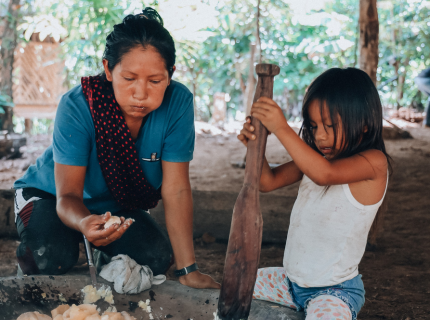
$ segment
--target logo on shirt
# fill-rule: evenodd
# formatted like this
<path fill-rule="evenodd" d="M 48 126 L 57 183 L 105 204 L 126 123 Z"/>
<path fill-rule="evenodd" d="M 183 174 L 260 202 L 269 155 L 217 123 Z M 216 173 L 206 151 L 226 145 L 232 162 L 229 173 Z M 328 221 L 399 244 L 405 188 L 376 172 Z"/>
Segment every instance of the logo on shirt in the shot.
<path fill-rule="evenodd" d="M 157 158 L 157 153 L 151 153 L 151 157 L 149 158 L 142 158 L 143 161 L 151 162 L 155 162 L 160 160 L 160 158 Z"/>

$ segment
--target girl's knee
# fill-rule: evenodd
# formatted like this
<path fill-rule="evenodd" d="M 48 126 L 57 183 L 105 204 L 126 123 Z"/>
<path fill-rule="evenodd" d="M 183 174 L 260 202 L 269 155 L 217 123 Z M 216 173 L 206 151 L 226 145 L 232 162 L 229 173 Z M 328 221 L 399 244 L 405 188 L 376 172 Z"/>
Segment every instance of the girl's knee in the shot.
<path fill-rule="evenodd" d="M 308 305 L 307 309 L 307 313 L 306 320 L 339 320 L 337 319 L 346 320 L 352 320 L 352 315 L 351 310 L 347 304 L 339 298 L 329 295 L 321 295 L 311 300 Z"/>
<path fill-rule="evenodd" d="M 296 307 L 293 302 L 291 295 L 290 295 L 288 286 L 285 280 L 286 276 L 285 273 L 284 268 L 280 267 L 272 267 L 268 268 L 263 268 L 258 270 L 256 282 L 254 288 L 253 298 L 255 299 L 268 301 L 280 304 L 285 306 L 290 307 L 295 309 Z"/>
<path fill-rule="evenodd" d="M 266 268 L 262 268 L 258 269 L 257 274 L 257 281 L 260 280 L 267 279 L 272 281 L 273 280 L 280 283 L 285 281 L 286 277 L 285 269 L 282 267 L 270 267 Z"/>

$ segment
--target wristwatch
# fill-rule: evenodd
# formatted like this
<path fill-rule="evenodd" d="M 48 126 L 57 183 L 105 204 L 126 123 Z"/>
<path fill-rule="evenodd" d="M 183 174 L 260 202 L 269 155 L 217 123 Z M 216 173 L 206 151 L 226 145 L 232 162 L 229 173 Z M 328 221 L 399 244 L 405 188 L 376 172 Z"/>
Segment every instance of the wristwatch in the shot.
<path fill-rule="evenodd" d="M 194 271 L 198 270 L 198 267 L 196 263 L 193 264 L 187 267 L 183 268 L 179 270 L 175 270 L 174 273 L 176 277 L 180 277 L 181 276 L 186 275 Z"/>

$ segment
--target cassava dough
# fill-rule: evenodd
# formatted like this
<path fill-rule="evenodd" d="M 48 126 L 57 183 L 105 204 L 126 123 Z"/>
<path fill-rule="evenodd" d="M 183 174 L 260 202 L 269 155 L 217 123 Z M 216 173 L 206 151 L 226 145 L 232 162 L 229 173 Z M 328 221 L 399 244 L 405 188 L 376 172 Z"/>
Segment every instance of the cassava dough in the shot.
<path fill-rule="evenodd" d="M 27 312 L 25 313 L 20 315 L 17 320 L 52 320 L 52 318 L 47 315 L 40 314 L 40 313 L 36 311 L 37 312 Z"/>
<path fill-rule="evenodd" d="M 121 221 L 120 217 L 116 216 L 111 216 L 109 220 L 105 223 L 104 228 L 105 229 L 109 228 L 112 225 L 116 223 L 119 225 L 121 225 Z"/>
<path fill-rule="evenodd" d="M 39 312 L 28 312 L 23 314 L 19 316 L 17 320 L 137 320 L 135 317 L 131 316 L 125 311 L 121 312 L 113 312 L 105 311 L 101 316 L 97 310 L 97 306 L 92 304 L 83 304 L 78 306 L 73 304 L 70 308 L 68 305 L 62 305 L 51 311 L 53 318 L 52 318 L 47 315 L 40 314 Z"/>
<path fill-rule="evenodd" d="M 65 305 L 61 305 L 51 311 L 52 318 L 54 318 L 58 315 L 62 315 L 65 311 L 69 309 L 71 307 L 67 304 L 63 304 Z"/>
<path fill-rule="evenodd" d="M 91 285 L 87 285 L 80 291 L 82 291 L 84 295 L 84 299 L 83 303 L 86 304 L 90 304 L 95 302 L 102 298 L 107 302 L 110 304 L 114 304 L 113 295 L 111 289 L 109 286 L 104 286 L 104 285 L 100 288 L 98 290 Z"/>

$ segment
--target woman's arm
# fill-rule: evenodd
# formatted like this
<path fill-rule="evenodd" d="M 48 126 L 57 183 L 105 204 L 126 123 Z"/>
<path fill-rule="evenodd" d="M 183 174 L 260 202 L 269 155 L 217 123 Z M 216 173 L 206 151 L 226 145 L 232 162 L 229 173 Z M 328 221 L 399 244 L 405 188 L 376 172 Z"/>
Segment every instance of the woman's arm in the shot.
<path fill-rule="evenodd" d="M 295 161 L 291 161 L 273 169 L 271 169 L 265 156 L 259 186 L 261 192 L 269 192 L 280 188 L 286 186 L 290 185 L 302 179 L 303 174 L 294 162 Z M 253 140 L 257 137 L 253 134 L 254 128 L 251 124 L 251 120 L 248 116 L 243 128 L 237 138 L 246 146 L 249 139 Z"/>
<path fill-rule="evenodd" d="M 173 250 L 177 269 L 181 269 L 189 266 L 196 262 L 195 257 L 193 243 L 193 208 L 191 188 L 189 180 L 189 163 L 185 162 L 181 163 L 162 161 L 162 165 L 163 177 L 161 193 L 165 212 L 166 225 Z M 220 288 L 220 284 L 216 283 L 210 276 L 203 274 L 197 270 L 179 278 L 180 282 L 185 285 L 196 288 Z"/>
<path fill-rule="evenodd" d="M 104 224 L 111 217 L 110 213 L 103 215 L 92 215 L 83 203 L 83 193 L 86 169 L 86 166 L 72 166 L 55 163 L 55 178 L 57 201 L 57 213 L 62 222 L 67 226 L 84 234 L 90 242 L 97 246 L 105 246 L 121 237 L 131 224 L 133 220 L 129 219 L 125 220 L 121 217 L 122 224 L 119 226 L 115 224 L 104 230 Z"/>

